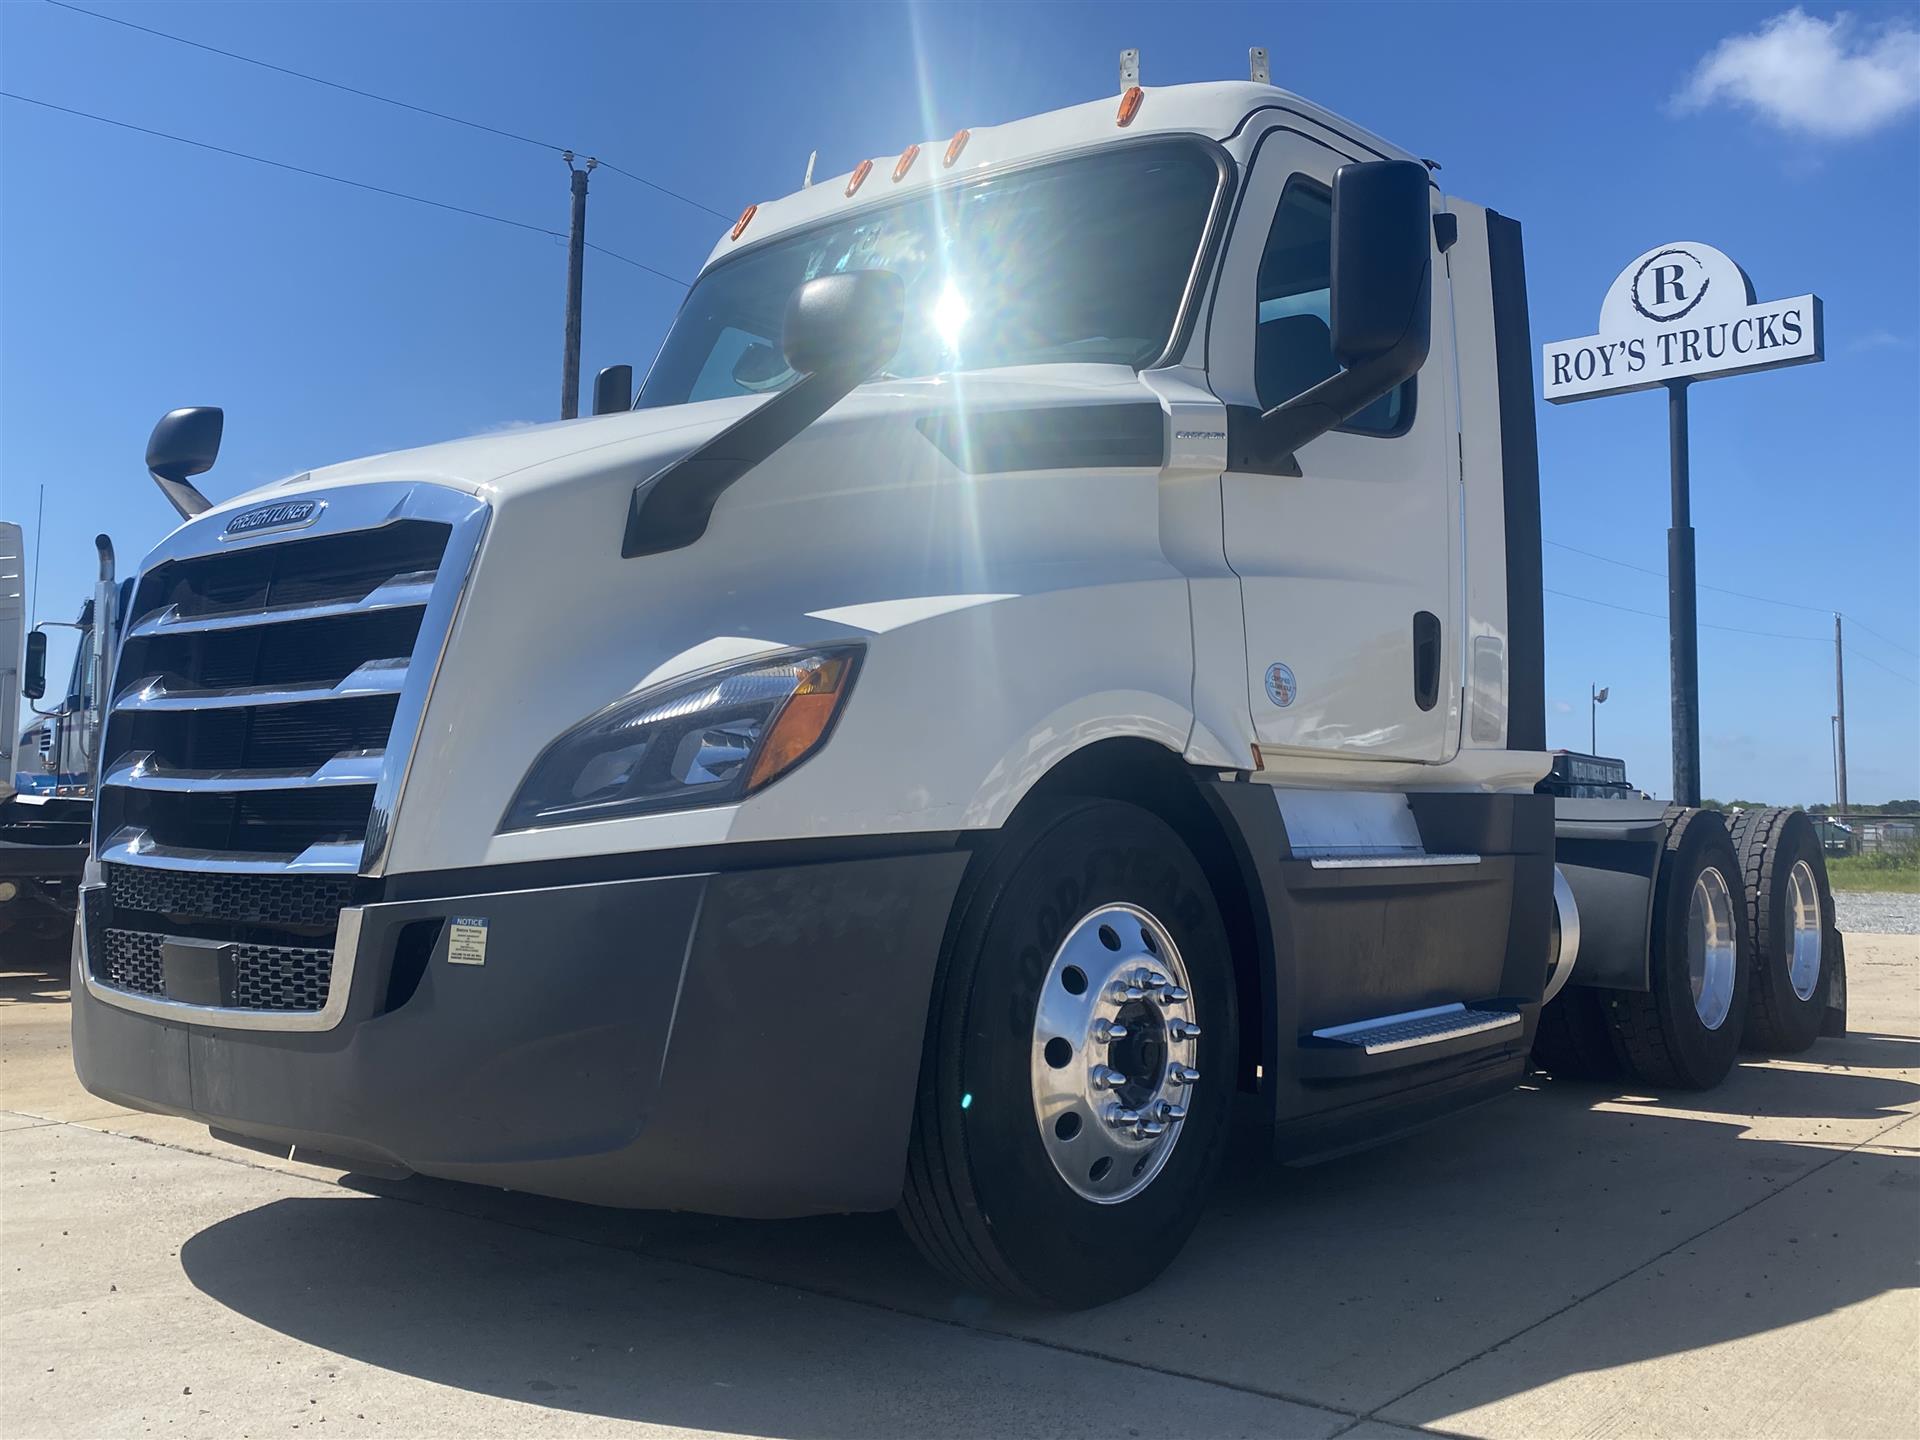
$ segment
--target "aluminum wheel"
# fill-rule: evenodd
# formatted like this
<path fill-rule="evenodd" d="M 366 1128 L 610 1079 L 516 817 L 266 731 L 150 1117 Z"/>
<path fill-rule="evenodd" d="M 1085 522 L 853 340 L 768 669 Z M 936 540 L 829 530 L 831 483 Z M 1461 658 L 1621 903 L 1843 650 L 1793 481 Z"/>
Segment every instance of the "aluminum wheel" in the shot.
<path fill-rule="evenodd" d="M 1802 1002 L 1812 999 L 1819 980 L 1824 936 L 1818 890 L 1811 864 L 1802 859 L 1792 866 L 1789 876 L 1789 904 L 1791 908 L 1792 936 L 1788 978 L 1795 994 Z"/>
<path fill-rule="evenodd" d="M 1031 1055 L 1033 1109 L 1045 1150 L 1062 1179 L 1080 1196 L 1103 1205 L 1125 1201 L 1147 1188 L 1165 1165 L 1181 1135 L 1190 1087 L 1198 1080 L 1198 1036 L 1186 969 L 1168 929 L 1143 909 L 1115 903 L 1093 911 L 1072 928 L 1054 956 L 1036 1004 Z"/>
<path fill-rule="evenodd" d="M 1735 931 L 1735 909 L 1726 881 L 1719 869 L 1710 866 L 1700 871 L 1692 890 L 1688 913 L 1687 958 L 1690 986 L 1697 1015 L 1707 1030 L 1718 1030 L 1729 1014 L 1734 994 L 1738 950 Z"/>

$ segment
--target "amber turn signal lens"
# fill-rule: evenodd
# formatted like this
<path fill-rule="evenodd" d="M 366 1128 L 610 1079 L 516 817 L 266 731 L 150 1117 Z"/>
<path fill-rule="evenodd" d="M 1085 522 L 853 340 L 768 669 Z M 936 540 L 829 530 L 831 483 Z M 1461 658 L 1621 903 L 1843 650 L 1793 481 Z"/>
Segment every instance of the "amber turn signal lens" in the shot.
<path fill-rule="evenodd" d="M 963 128 L 956 132 L 950 141 L 943 158 L 943 167 L 950 168 L 956 163 L 970 138 L 970 131 Z"/>
<path fill-rule="evenodd" d="M 861 161 L 852 173 L 845 191 L 846 196 L 852 197 L 862 185 L 872 169 L 872 162 L 869 158 Z"/>
<path fill-rule="evenodd" d="M 919 145 L 915 143 L 910 145 L 900 156 L 892 173 L 892 180 L 897 183 L 907 174 L 916 159 L 920 149 Z"/>
<path fill-rule="evenodd" d="M 1120 127 L 1127 127 L 1134 120 L 1143 100 L 1143 90 L 1139 85 L 1131 86 L 1124 94 L 1119 105 L 1116 123 Z"/>
<path fill-rule="evenodd" d="M 743 211 L 733 227 L 730 236 L 731 240 L 737 241 L 752 220 L 757 211 L 757 203 L 748 205 Z"/>
<path fill-rule="evenodd" d="M 854 662 L 851 656 L 835 655 L 816 661 L 782 708 L 761 745 L 745 790 L 750 795 L 778 778 L 812 753 L 823 741 L 850 690 Z"/>

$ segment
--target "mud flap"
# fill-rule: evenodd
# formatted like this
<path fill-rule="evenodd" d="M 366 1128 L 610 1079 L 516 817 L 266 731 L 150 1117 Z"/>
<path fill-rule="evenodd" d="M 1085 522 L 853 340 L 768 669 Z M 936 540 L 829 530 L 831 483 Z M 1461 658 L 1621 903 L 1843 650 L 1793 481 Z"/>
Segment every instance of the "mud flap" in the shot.
<path fill-rule="evenodd" d="M 1847 977 L 1843 936 L 1836 928 L 1829 928 L 1826 934 L 1826 941 L 1832 957 L 1829 973 L 1826 1008 L 1822 1017 L 1820 1031 L 1821 1036 L 1844 1036 L 1847 1032 Z"/>

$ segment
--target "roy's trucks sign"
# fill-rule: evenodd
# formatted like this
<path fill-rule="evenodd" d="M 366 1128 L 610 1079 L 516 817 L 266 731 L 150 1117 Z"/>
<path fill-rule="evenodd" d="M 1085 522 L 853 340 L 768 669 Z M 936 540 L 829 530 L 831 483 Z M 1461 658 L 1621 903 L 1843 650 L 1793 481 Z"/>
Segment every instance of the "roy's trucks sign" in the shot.
<path fill-rule="evenodd" d="M 1823 360 L 1822 306 L 1818 296 L 1810 294 L 1756 303 L 1753 286 L 1744 271 L 1720 250 L 1693 241 L 1657 246 L 1631 262 L 1613 281 L 1602 304 L 1598 334 L 1543 345 L 1544 397 L 1557 403 L 1649 389 L 1671 381 L 1702 379 Z"/>

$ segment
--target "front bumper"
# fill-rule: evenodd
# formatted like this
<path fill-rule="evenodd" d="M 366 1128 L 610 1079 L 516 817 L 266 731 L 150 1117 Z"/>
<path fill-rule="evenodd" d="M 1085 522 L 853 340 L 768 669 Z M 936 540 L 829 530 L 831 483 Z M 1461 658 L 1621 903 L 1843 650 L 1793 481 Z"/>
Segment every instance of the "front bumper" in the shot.
<path fill-rule="evenodd" d="M 105 1100 L 192 1118 L 256 1144 L 308 1150 L 337 1160 L 610 1205 L 763 1217 L 889 1209 L 900 1195 L 932 973 L 967 853 L 949 849 L 376 903 L 359 908 L 352 950 L 337 1022 L 324 1029 L 243 1029 L 127 1009 L 91 982 L 73 987 L 73 1048 L 81 1083 Z M 86 971 L 85 935 L 79 937 L 76 972 Z"/>

